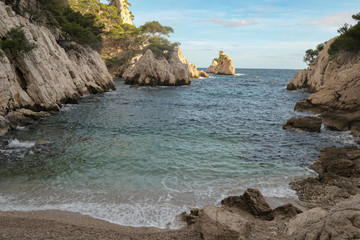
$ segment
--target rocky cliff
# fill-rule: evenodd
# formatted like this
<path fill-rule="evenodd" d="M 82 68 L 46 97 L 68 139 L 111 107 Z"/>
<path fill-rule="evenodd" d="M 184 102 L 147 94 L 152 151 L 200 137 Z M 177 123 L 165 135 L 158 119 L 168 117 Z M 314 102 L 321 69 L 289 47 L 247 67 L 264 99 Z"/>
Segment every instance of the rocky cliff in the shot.
<path fill-rule="evenodd" d="M 111 2 L 110 4 L 118 8 L 119 10 L 119 14 L 122 19 L 123 19 L 123 23 L 125 23 L 133 25 L 132 13 L 131 12 L 129 9 L 130 4 L 129 4 L 127 0 L 111 0 Z"/>
<path fill-rule="evenodd" d="M 232 59 L 229 56 L 225 55 L 224 51 L 220 51 L 219 54 L 219 58 L 214 59 L 211 66 L 205 71 L 208 73 L 210 73 L 222 75 L 233 75 L 235 74 L 235 70 Z"/>
<path fill-rule="evenodd" d="M 99 54 L 95 51 L 88 47 L 81 46 L 73 42 L 60 41 L 61 33 L 54 28 L 50 29 L 29 20 L 30 16 L 26 14 L 19 15 L 15 13 L 11 7 L 6 5 L 0 0 L 0 38 L 4 40 L 8 38 L 8 33 L 11 29 L 22 25 L 25 36 L 28 42 L 36 48 L 27 53 L 19 54 L 15 54 L 5 50 L 3 55 L 0 60 L 0 134 L 6 132 L 10 127 L 14 127 L 18 124 L 22 124 L 31 123 L 31 120 L 45 115 L 43 111 L 47 111 L 60 110 L 61 104 L 68 103 L 74 103 L 82 96 L 107 91 L 114 88 L 113 80 Z M 32 4 L 36 7 L 37 1 L 17 1 L 17 8 L 27 9 L 27 4 Z"/>
<path fill-rule="evenodd" d="M 133 65 L 127 68 L 123 75 L 126 84 L 141 85 L 148 85 L 152 86 L 161 85 L 172 86 L 187 85 L 191 83 L 190 73 L 189 72 L 188 65 L 184 63 L 180 60 L 178 48 L 177 47 L 172 51 L 165 53 L 161 56 L 156 57 L 150 49 L 146 51 L 144 55 Z"/>
<path fill-rule="evenodd" d="M 309 68 L 296 73 L 295 77 L 287 86 L 288 90 L 307 88 L 312 94 L 307 98 L 298 102 L 295 107 L 296 110 L 303 111 L 311 111 L 317 113 L 321 113 L 324 123 L 328 126 L 337 130 L 352 130 L 355 136 L 360 136 L 360 52 L 341 52 L 334 56 L 329 56 L 328 51 L 330 44 L 335 40 L 333 39 L 328 42 L 320 53 L 317 59 L 311 64 Z"/>

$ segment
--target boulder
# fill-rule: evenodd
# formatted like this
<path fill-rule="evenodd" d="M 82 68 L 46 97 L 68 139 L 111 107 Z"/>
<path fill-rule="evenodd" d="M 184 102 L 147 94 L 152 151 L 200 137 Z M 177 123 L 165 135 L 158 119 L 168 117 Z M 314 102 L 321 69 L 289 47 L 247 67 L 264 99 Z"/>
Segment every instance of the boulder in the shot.
<path fill-rule="evenodd" d="M 142 57 L 138 60 L 134 66 L 127 68 L 123 75 L 126 84 L 129 84 L 142 86 L 147 85 L 154 86 L 159 85 L 172 86 L 187 85 L 191 83 L 190 73 L 186 64 L 182 63 L 178 55 L 177 51 L 173 51 L 168 53 L 160 58 L 156 58 L 149 48 Z"/>
<path fill-rule="evenodd" d="M 238 214 L 230 212 L 224 209 L 218 207 L 212 206 L 206 206 L 199 211 L 199 224 L 200 232 L 202 236 L 205 240 L 235 240 L 248 239 L 249 231 L 250 233 L 251 226 L 245 218 Z"/>
<path fill-rule="evenodd" d="M 360 239 L 360 195 L 356 195 L 337 204 L 328 211 L 320 208 L 315 208 L 296 216 L 295 218 L 291 219 L 287 225 L 287 234 L 289 239 L 300 240 L 306 239 L 307 240 L 330 239 Z"/>
<path fill-rule="evenodd" d="M 33 124 L 35 121 L 45 117 L 47 117 L 51 115 L 49 113 L 44 111 L 36 112 L 32 111 L 28 109 L 17 109 L 16 111 L 12 111 L 8 113 L 6 117 L 11 124 L 11 127 L 14 128 L 17 126 L 25 126 Z"/>
<path fill-rule="evenodd" d="M 224 51 L 220 51 L 219 54 L 219 58 L 213 60 L 212 64 L 206 71 L 206 73 L 210 73 L 222 75 L 235 75 L 235 70 L 232 59 L 229 56 L 225 55 Z"/>
<path fill-rule="evenodd" d="M 263 196 L 259 190 L 255 189 L 248 188 L 244 193 L 242 196 L 231 196 L 222 200 L 221 204 L 225 206 L 231 207 L 235 207 L 248 212 L 255 216 L 265 220 L 269 220 L 270 221 L 274 219 L 274 216 L 273 211 L 265 200 Z"/>
<path fill-rule="evenodd" d="M 298 208 L 289 203 L 278 207 L 273 210 L 274 214 L 274 215 L 276 218 L 285 219 L 290 219 L 303 212 Z"/>
<path fill-rule="evenodd" d="M 282 128 L 288 130 L 296 128 L 299 129 L 306 131 L 313 132 L 319 132 L 321 131 L 322 119 L 319 117 L 306 116 L 302 117 L 294 117 L 289 120 L 288 121 Z"/>

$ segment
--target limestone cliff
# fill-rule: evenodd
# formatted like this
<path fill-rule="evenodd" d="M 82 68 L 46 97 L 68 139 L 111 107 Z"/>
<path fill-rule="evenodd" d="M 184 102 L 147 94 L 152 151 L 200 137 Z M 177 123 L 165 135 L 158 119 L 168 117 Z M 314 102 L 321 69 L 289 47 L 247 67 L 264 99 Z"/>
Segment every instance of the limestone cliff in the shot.
<path fill-rule="evenodd" d="M 235 74 L 235 70 L 232 59 L 229 56 L 225 55 L 224 51 L 220 51 L 219 54 L 219 58 L 213 60 L 212 65 L 205 71 L 208 73 L 210 73 L 222 75 L 233 75 Z"/>
<path fill-rule="evenodd" d="M 122 18 L 124 23 L 130 24 L 133 25 L 133 19 L 131 11 L 129 9 L 129 4 L 127 0 L 111 0 L 111 2 L 110 4 L 118 8 L 119 10 L 119 14 L 121 18 Z"/>
<path fill-rule="evenodd" d="M 125 83 L 129 84 L 138 85 L 148 85 L 152 86 L 161 85 L 174 86 L 183 85 L 187 85 L 191 83 L 190 72 L 189 74 L 188 66 L 181 61 L 178 54 L 178 50 L 171 51 L 158 58 L 154 55 L 150 49 L 145 52 L 145 53 L 135 64 L 127 68 L 123 76 Z"/>
<path fill-rule="evenodd" d="M 334 56 L 329 56 L 328 50 L 334 38 L 328 42 L 320 53 L 317 59 L 311 64 L 309 68 L 296 73 L 294 79 L 287 85 L 287 89 L 291 90 L 305 88 L 314 93 L 306 99 L 299 101 L 296 105 L 296 110 L 303 111 L 307 110 L 322 114 L 323 120 L 326 125 L 337 130 L 352 130 L 356 137 L 360 135 L 360 52 L 341 52 Z"/>
<path fill-rule="evenodd" d="M 60 33 L 54 34 L 45 26 L 38 25 L 30 20 L 15 13 L 10 6 L 6 5 L 0 0 L 0 38 L 5 40 L 10 29 L 22 25 L 25 36 L 28 42 L 36 47 L 29 52 L 24 54 L 13 54 L 7 50 L 0 60 L 0 134 L 6 132 L 10 127 L 14 127 L 20 118 L 27 119 L 36 118 L 40 115 L 32 112 L 59 110 L 62 103 L 75 102 L 82 96 L 107 91 L 114 88 L 113 80 L 99 54 L 95 51 L 88 47 L 82 46 L 72 42 L 59 41 Z M 18 1 L 18 6 L 26 5 L 30 1 Z M 10 115 L 19 117 L 16 119 L 10 117 Z M 18 114 L 12 114 L 15 110 Z M 20 109 L 26 109 L 26 111 Z"/>

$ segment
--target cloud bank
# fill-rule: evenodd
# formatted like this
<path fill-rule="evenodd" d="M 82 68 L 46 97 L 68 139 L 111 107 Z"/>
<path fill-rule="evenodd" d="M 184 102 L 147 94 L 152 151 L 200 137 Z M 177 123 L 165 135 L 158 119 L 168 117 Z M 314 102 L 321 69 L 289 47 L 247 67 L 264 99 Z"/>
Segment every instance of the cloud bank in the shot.
<path fill-rule="evenodd" d="M 222 26 L 226 27 L 235 28 L 239 27 L 252 25 L 256 24 L 254 21 L 250 20 L 251 21 L 247 20 L 227 20 L 220 18 L 209 18 L 211 19 L 206 19 L 205 22 L 210 22 L 215 23 Z"/>

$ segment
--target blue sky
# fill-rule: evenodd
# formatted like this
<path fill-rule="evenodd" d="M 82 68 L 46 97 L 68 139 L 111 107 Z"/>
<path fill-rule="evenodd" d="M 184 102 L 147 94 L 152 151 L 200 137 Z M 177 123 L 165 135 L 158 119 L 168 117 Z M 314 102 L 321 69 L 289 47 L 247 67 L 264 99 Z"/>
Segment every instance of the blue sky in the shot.
<path fill-rule="evenodd" d="M 156 20 L 162 24 L 173 27 L 175 32 L 170 38 L 171 41 L 181 42 L 181 48 L 184 55 L 191 63 L 195 63 L 199 67 L 208 67 L 214 58 L 218 56 L 218 51 L 222 50 L 233 59 L 235 67 L 244 68 L 302 68 L 307 67 L 302 60 L 306 49 L 313 48 L 318 44 L 328 40 L 337 35 L 337 29 L 345 23 L 354 23 L 351 18 L 352 14 L 360 12 L 360 0 L 255 0 L 251 1 L 235 0 L 196 0 L 171 1 L 167 0 L 128 0 L 133 5 L 130 9 L 135 16 L 134 24 L 138 27 L 147 21 Z"/>

